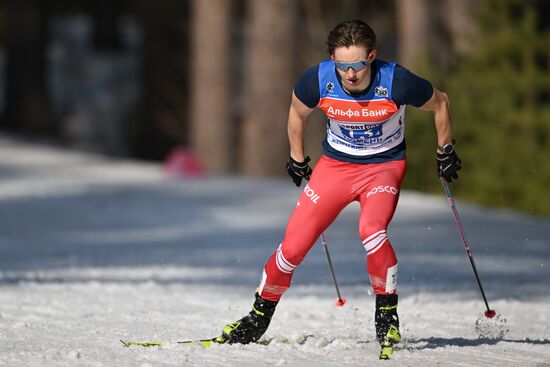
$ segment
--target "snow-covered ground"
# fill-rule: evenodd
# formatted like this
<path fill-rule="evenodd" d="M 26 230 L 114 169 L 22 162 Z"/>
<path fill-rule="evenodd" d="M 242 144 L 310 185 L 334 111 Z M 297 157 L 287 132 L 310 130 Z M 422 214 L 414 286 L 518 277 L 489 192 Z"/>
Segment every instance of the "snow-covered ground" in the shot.
<path fill-rule="evenodd" d="M 349 302 L 342 308 L 334 307 L 335 293 L 321 246 L 315 246 L 296 273 L 293 285 L 280 304 L 266 336 L 276 339 L 268 346 L 223 345 L 208 349 L 175 344 L 179 340 L 217 336 L 224 324 L 242 317 L 250 308 L 263 264 L 280 241 L 287 219 L 300 192 L 289 181 L 230 177 L 173 180 L 164 177 L 158 165 L 109 159 L 31 144 L 0 136 L 0 365 L 11 366 L 342 366 L 550 366 L 550 220 L 457 203 L 491 307 L 506 320 L 504 337 L 479 337 L 474 324 L 485 308 L 444 195 L 432 196 L 405 191 L 389 233 L 399 258 L 401 327 L 404 340 L 391 361 L 379 361 L 373 326 L 374 301 L 365 268 L 364 252 L 356 234 L 358 206 L 349 206 L 326 233 L 340 287 Z M 124 347 L 118 339 L 168 342 L 163 348 Z"/>

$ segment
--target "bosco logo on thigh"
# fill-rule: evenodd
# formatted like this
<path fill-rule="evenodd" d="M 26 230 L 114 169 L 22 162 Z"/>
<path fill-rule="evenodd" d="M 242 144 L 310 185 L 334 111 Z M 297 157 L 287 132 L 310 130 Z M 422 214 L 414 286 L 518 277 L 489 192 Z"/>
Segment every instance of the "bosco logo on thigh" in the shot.
<path fill-rule="evenodd" d="M 367 198 L 368 198 L 373 195 L 380 193 L 388 193 L 393 195 L 397 195 L 399 193 L 399 189 L 392 186 L 386 185 L 387 186 L 381 185 L 379 186 L 373 187 L 367 194 Z"/>

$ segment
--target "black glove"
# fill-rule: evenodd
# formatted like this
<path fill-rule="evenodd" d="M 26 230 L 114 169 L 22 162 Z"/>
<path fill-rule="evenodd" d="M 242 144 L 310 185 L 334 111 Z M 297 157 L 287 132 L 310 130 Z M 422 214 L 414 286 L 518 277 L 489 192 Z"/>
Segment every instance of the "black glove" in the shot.
<path fill-rule="evenodd" d="M 445 148 L 443 153 L 436 152 L 436 156 L 437 155 L 436 159 L 438 175 L 439 177 L 443 177 L 448 183 L 452 182 L 452 179 L 458 179 L 457 171 L 461 170 L 461 161 L 454 149 L 454 145 L 448 144 Z"/>
<path fill-rule="evenodd" d="M 311 159 L 308 155 L 303 162 L 296 162 L 291 156 L 287 162 L 286 168 L 289 175 L 292 179 L 296 186 L 300 186 L 303 178 L 309 180 L 312 170 L 308 163 Z"/>

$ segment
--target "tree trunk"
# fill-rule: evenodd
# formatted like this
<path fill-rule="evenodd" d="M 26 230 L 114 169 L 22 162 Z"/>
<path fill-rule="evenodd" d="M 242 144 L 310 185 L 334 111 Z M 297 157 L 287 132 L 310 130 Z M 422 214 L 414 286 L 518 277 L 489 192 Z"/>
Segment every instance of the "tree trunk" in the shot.
<path fill-rule="evenodd" d="M 445 21 L 450 37 L 453 51 L 461 55 L 465 55 L 473 49 L 471 38 L 478 32 L 474 14 L 477 10 L 479 3 L 474 0 L 445 0 L 442 7 Z"/>
<path fill-rule="evenodd" d="M 430 15 L 431 5 L 430 0 L 397 0 L 396 3 L 398 34 L 398 60 L 400 64 L 408 68 L 415 68 L 419 63 L 426 62 L 429 56 L 429 48 L 431 36 L 431 19 Z"/>
<path fill-rule="evenodd" d="M 6 7 L 7 11 L 6 21 L 7 29 L 6 104 L 5 113 L 1 122 L 2 126 L 8 129 L 40 134 L 56 132 L 55 125 L 51 117 L 51 111 L 46 83 L 46 65 L 45 50 L 47 38 L 46 15 L 46 3 L 39 0 L 9 0 Z"/>
<path fill-rule="evenodd" d="M 292 0 L 282 0 L 260 1 L 250 0 L 248 3 L 251 22 L 248 26 L 246 38 L 248 48 L 245 61 L 245 114 L 243 124 L 241 170 L 247 175 L 281 175 L 284 171 L 284 166 L 289 154 L 287 131 L 286 126 L 294 76 L 294 44 L 297 15 L 296 2 Z"/>
<path fill-rule="evenodd" d="M 133 155 L 140 158 L 151 159 L 163 159 L 175 144 L 189 144 L 189 102 L 189 51 L 189 1 L 183 0 L 158 0 L 153 2 L 146 0 L 141 0 L 138 5 L 138 15 L 143 27 L 143 62 L 141 116 L 133 130 Z"/>
<path fill-rule="evenodd" d="M 231 51 L 231 2 L 226 0 L 193 0 L 193 20 L 192 24 L 193 36 L 192 50 L 191 54 L 193 58 L 191 90 L 192 111 L 191 142 L 192 149 L 208 172 L 221 173 L 228 172 L 233 168 L 231 163 L 235 161 L 236 155 L 232 150 L 235 144 L 234 139 L 234 118 L 231 107 L 231 64 L 233 57 Z"/>

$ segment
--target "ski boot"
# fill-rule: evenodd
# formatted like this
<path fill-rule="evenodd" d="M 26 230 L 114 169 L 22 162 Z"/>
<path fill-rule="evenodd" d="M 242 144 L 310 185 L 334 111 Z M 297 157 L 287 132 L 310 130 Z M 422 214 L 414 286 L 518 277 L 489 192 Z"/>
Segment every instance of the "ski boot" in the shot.
<path fill-rule="evenodd" d="M 375 325 L 377 339 L 381 346 L 380 359 L 391 359 L 395 345 L 401 341 L 401 336 L 399 330 L 399 320 L 397 312 L 397 307 L 398 295 L 377 295 L 376 298 Z"/>
<path fill-rule="evenodd" d="M 249 314 L 239 320 L 225 326 L 221 336 L 214 339 L 215 343 L 225 343 L 232 344 L 237 343 L 244 344 L 255 343 L 261 338 L 266 331 L 269 325 L 276 306 L 277 302 L 262 299 L 257 292 L 255 295 L 255 302 Z"/>

